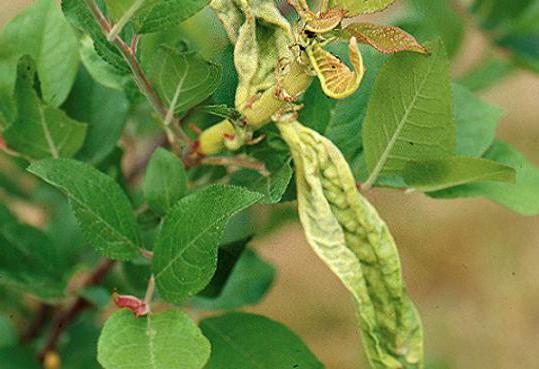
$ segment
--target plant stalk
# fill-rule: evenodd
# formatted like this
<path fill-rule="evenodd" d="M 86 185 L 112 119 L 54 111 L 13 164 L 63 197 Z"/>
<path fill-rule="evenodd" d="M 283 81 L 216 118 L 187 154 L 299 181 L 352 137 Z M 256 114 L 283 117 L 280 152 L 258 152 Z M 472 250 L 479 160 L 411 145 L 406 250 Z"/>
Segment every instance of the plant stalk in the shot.
<path fill-rule="evenodd" d="M 163 102 L 149 81 L 142 67 L 137 59 L 135 50 L 132 48 L 117 35 L 109 41 L 116 46 L 131 70 L 133 78 L 139 90 L 143 93 L 154 110 L 159 116 L 164 123 L 169 113 Z M 97 21 L 106 37 L 111 34 L 112 28 L 110 24 L 99 7 L 94 0 L 86 0 L 87 5 Z M 177 120 L 173 117 L 172 122 L 176 123 L 177 132 L 181 140 L 186 144 L 190 142 L 190 138 L 185 132 Z M 169 134 L 173 131 L 168 130 L 167 134 L 170 144 L 176 154 L 181 154 L 181 149 L 176 141 L 175 135 Z"/>

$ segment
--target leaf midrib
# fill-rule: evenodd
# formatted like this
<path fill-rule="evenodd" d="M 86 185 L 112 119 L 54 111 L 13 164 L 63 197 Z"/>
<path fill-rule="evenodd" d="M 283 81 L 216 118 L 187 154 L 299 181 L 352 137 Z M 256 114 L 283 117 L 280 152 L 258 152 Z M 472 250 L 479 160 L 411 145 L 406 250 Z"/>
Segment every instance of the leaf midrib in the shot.
<path fill-rule="evenodd" d="M 420 96 L 425 84 L 429 78 L 436 62 L 434 59 L 429 65 L 428 70 L 416 91 L 411 102 L 406 109 L 404 114 L 397 126 L 395 131 L 382 154 L 379 159 L 379 160 L 370 175 L 366 183 L 373 185 L 382 171 L 389 158 L 389 156 L 393 149 L 403 128 L 405 126 L 409 116 L 413 110 L 415 106 L 417 100 L 419 96 Z"/>
<path fill-rule="evenodd" d="M 40 116 L 39 122 L 43 131 L 51 155 L 54 159 L 58 159 L 59 158 L 59 154 L 52 137 L 47 124 L 45 120 L 45 114 L 41 105 L 38 107 Z"/>

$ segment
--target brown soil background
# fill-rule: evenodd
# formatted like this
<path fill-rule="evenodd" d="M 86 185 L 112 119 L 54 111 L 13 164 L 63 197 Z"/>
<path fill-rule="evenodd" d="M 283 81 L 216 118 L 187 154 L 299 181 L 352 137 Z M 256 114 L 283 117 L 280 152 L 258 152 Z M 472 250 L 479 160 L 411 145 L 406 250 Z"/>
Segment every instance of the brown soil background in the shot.
<path fill-rule="evenodd" d="M 419 194 L 406 195 L 390 191 L 374 190 L 369 196 L 389 225 L 397 241 L 402 257 L 405 276 L 412 296 L 420 310 L 424 324 L 427 355 L 431 362 L 441 363 L 439 368 L 476 369 L 539 369 L 539 217 L 521 217 L 502 207 L 485 200 L 432 200 Z M 270 236 L 255 242 L 255 246 L 278 267 L 277 283 L 262 304 L 249 310 L 266 315 L 288 325 L 305 340 L 308 345 L 330 369 L 352 369 L 367 368 L 356 332 L 351 300 L 337 280 L 313 254 L 306 243 L 299 224 L 289 224 Z M 539 77 L 530 73 L 519 72 L 481 96 L 501 106 L 507 111 L 497 134 L 526 155 L 533 164 L 539 165 Z M 476 63 L 480 54 L 488 47 L 481 35 L 470 32 L 453 70 L 457 75 Z M 31 1 L 0 0 L 0 25 Z"/>

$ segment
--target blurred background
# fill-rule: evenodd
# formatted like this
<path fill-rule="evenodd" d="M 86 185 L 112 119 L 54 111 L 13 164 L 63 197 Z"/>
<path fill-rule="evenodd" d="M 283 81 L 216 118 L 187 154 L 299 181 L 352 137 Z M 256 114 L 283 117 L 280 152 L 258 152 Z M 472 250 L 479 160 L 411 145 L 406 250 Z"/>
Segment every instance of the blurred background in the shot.
<path fill-rule="evenodd" d="M 433 200 L 419 194 L 405 194 L 396 191 L 374 190 L 368 195 L 390 227 L 400 249 L 405 276 L 411 295 L 419 309 L 424 322 L 426 349 L 430 369 L 506 369 L 539 368 L 539 217 L 524 217 L 486 200 Z M 278 266 L 277 282 L 262 304 L 249 309 L 285 323 L 295 331 L 330 369 L 353 369 L 366 368 L 355 326 L 355 320 L 350 297 L 338 281 L 311 251 L 297 222 L 291 222 L 271 235 L 255 241 L 254 245 L 264 257 Z M 506 111 L 497 136 L 510 143 L 534 164 L 539 166 L 539 76 L 520 70 L 480 95 L 485 100 L 500 106 Z M 490 42 L 465 19 L 468 28 L 463 46 L 459 51 L 452 69 L 455 76 L 461 75 L 480 61 L 480 57 L 490 46 Z M 27 0 L 0 0 L 0 26 L 32 1 Z M 402 9 L 402 1 L 384 16 L 391 17 Z"/>

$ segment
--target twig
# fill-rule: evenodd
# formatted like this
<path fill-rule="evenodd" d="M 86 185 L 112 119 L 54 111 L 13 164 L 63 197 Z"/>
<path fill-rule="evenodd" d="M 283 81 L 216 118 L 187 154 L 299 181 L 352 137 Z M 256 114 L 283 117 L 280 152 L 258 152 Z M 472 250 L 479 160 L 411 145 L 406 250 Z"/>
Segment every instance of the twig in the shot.
<path fill-rule="evenodd" d="M 209 157 L 205 157 L 200 160 L 201 164 L 221 166 L 230 167 L 234 167 L 250 169 L 254 170 L 258 172 L 263 176 L 269 176 L 270 174 L 266 167 L 264 163 L 256 161 L 247 157 L 237 156 L 228 157 L 224 156 L 213 156 Z"/>
<path fill-rule="evenodd" d="M 79 314 L 92 305 L 84 298 L 79 295 L 72 304 L 65 309 L 58 312 L 55 317 L 53 322 L 52 329 L 43 348 L 39 351 L 38 358 L 42 361 L 48 352 L 54 352 L 56 348 L 59 339 L 65 330 L 75 319 Z M 93 286 L 99 284 L 114 265 L 116 262 L 108 259 L 103 259 L 100 263 L 82 284 L 82 288 Z"/>
<path fill-rule="evenodd" d="M 132 71 L 133 78 L 141 92 L 145 95 L 153 109 L 157 112 L 162 120 L 165 121 L 168 114 L 168 110 L 159 96 L 149 81 L 145 73 L 137 59 L 135 48 L 131 47 L 117 35 L 110 42 L 115 45 Z M 94 0 L 86 0 L 87 5 L 97 21 L 105 36 L 109 35 L 112 29 L 111 25 L 104 15 L 99 7 Z M 189 137 L 183 130 L 180 124 L 177 124 L 178 134 L 181 140 L 187 144 L 191 141 Z M 170 143 L 176 152 L 181 152 L 176 141 L 176 139 L 167 134 Z"/>
<path fill-rule="evenodd" d="M 25 344 L 29 343 L 39 336 L 40 333 L 49 321 L 51 315 L 53 311 L 53 307 L 45 303 L 40 303 L 37 309 L 34 317 L 31 323 L 27 329 L 21 336 L 21 343 Z"/>
<path fill-rule="evenodd" d="M 138 9 L 144 4 L 144 0 L 136 0 L 133 4 L 125 13 L 120 19 L 114 26 L 108 34 L 107 36 L 107 40 L 112 42 L 118 36 L 125 26 L 133 16 Z"/>
<path fill-rule="evenodd" d="M 165 135 L 161 135 L 151 146 L 144 155 L 140 159 L 135 162 L 126 175 L 127 183 L 132 184 L 136 182 L 138 178 L 147 166 L 150 159 L 153 153 L 157 148 L 162 146 L 166 144 L 167 139 L 166 139 Z"/>

